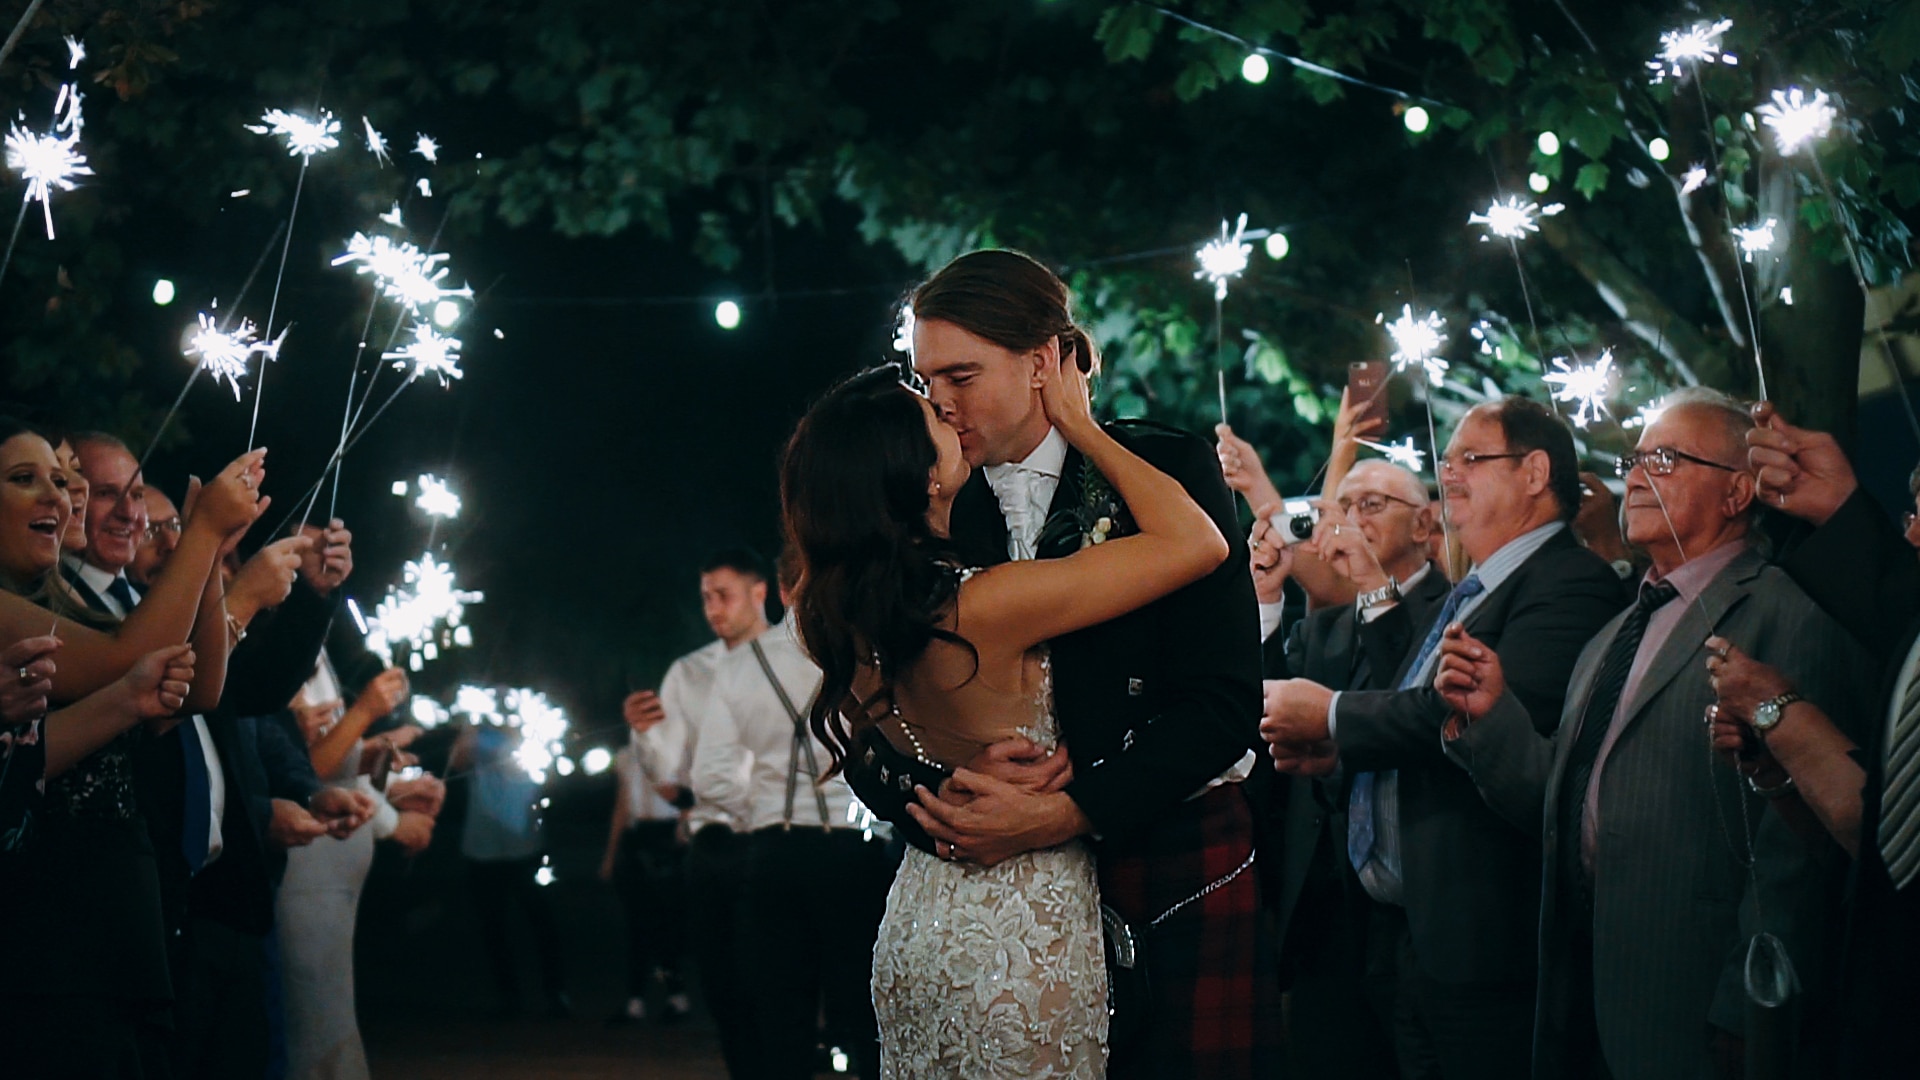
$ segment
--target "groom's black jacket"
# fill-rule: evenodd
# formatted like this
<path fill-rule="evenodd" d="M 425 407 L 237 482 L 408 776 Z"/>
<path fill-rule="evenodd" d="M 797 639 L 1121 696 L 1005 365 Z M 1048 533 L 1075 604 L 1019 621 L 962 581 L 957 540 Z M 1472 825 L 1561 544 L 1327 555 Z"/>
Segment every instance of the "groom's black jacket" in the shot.
<path fill-rule="evenodd" d="M 1093 825 L 1094 834 L 1109 842 L 1164 820 L 1192 795 L 1261 744 L 1258 729 L 1263 704 L 1258 618 L 1246 543 L 1212 447 L 1193 435 L 1160 425 L 1134 421 L 1108 425 L 1107 430 L 1127 448 L 1178 481 L 1215 522 L 1231 546 L 1228 558 L 1205 578 L 1130 614 L 1051 641 L 1055 707 L 1076 775 L 1067 792 Z M 896 751 L 878 730 L 867 731 L 844 775 L 862 801 L 877 815 L 894 823 L 908 842 L 931 851 L 931 841 L 904 811 L 916 782 L 937 790 L 945 774 Z M 1008 561 L 1006 523 L 982 471 L 977 470 L 953 502 L 951 525 L 953 543 L 969 565 L 987 567 Z M 1065 557 L 1080 547 L 1078 527 L 1060 527 L 1083 498 L 1087 462 L 1076 449 L 1066 459 L 1037 557 Z"/>

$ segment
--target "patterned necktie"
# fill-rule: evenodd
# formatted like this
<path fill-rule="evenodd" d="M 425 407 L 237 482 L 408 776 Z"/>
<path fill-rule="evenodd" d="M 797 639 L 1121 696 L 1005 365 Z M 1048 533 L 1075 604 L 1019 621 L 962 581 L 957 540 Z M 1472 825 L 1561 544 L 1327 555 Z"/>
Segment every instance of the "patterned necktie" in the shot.
<path fill-rule="evenodd" d="M 1007 525 L 1009 540 L 1009 554 L 1015 561 L 1034 558 L 1034 541 L 1037 531 L 1032 496 L 1034 479 L 1040 474 L 1035 470 L 1013 464 L 993 487 Z"/>
<path fill-rule="evenodd" d="M 1879 848 L 1890 877 L 1897 888 L 1906 888 L 1920 871 L 1920 676 L 1915 676 L 1905 687 L 1896 721 L 1888 738 L 1878 833 Z"/>
<path fill-rule="evenodd" d="M 1587 792 L 1602 744 L 1609 730 L 1651 618 L 1657 610 L 1678 596 L 1676 587 L 1664 582 L 1642 588 L 1639 598 L 1610 643 L 1597 672 L 1563 774 L 1560 791 L 1559 820 L 1560 867 L 1564 882 L 1577 886 L 1576 897 L 1586 897 L 1592 890 L 1580 851 L 1582 824 Z"/>
<path fill-rule="evenodd" d="M 1356 872 L 1360 871 L 1374 854 L 1376 836 L 1375 823 L 1375 792 L 1378 774 L 1364 771 L 1355 776 L 1349 799 L 1348 855 Z M 1482 592 L 1484 587 L 1477 575 L 1469 574 L 1449 594 L 1412 664 L 1407 670 L 1399 689 L 1410 690 L 1421 684 L 1423 672 L 1437 650 L 1445 631 L 1465 603 Z"/>

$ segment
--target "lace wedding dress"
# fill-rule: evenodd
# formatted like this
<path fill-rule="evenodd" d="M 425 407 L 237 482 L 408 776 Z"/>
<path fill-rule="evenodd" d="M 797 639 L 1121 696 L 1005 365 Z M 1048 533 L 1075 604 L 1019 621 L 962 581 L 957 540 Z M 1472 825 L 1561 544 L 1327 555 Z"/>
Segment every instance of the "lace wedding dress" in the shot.
<path fill-rule="evenodd" d="M 882 1042 L 882 1076 L 891 1080 L 934 1078 L 1064 1078 L 1098 1080 L 1106 1071 L 1108 1015 L 1097 880 L 1091 850 L 1079 843 L 1023 854 L 991 867 L 945 861 L 910 847 L 892 886 L 874 954 L 873 993 Z M 1035 704 L 1035 723 L 1020 733 L 1051 750 L 1058 742 L 1058 730 L 1051 704 L 1051 669 L 1045 662 L 1041 694 Z"/>

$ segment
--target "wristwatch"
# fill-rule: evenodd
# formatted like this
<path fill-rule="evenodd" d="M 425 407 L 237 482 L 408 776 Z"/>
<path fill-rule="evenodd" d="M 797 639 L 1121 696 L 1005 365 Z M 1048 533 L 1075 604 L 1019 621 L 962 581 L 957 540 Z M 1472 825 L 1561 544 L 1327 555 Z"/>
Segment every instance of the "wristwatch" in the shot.
<path fill-rule="evenodd" d="M 1763 734 L 1769 732 L 1781 722 L 1787 706 L 1802 699 L 1800 695 L 1791 691 L 1762 702 L 1755 708 L 1752 723 L 1754 729 Z"/>
<path fill-rule="evenodd" d="M 1378 588 L 1359 595 L 1356 599 L 1357 607 L 1362 610 L 1379 605 L 1398 602 L 1401 598 L 1401 593 L 1396 581 L 1390 578 L 1386 584 Z"/>

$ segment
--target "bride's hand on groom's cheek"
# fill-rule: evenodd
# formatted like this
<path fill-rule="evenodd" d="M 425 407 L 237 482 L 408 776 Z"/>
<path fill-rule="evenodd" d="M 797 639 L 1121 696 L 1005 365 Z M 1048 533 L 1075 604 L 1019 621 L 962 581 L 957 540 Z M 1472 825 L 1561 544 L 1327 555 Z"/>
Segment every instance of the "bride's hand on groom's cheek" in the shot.
<path fill-rule="evenodd" d="M 991 744 L 965 765 L 968 769 L 1033 793 L 1061 792 L 1072 781 L 1073 775 L 1070 759 L 1064 744 L 1049 752 L 1027 738 L 1012 738 Z M 967 792 L 952 790 L 952 785 L 942 785 L 941 797 L 950 802 L 959 803 L 971 797 Z"/>

